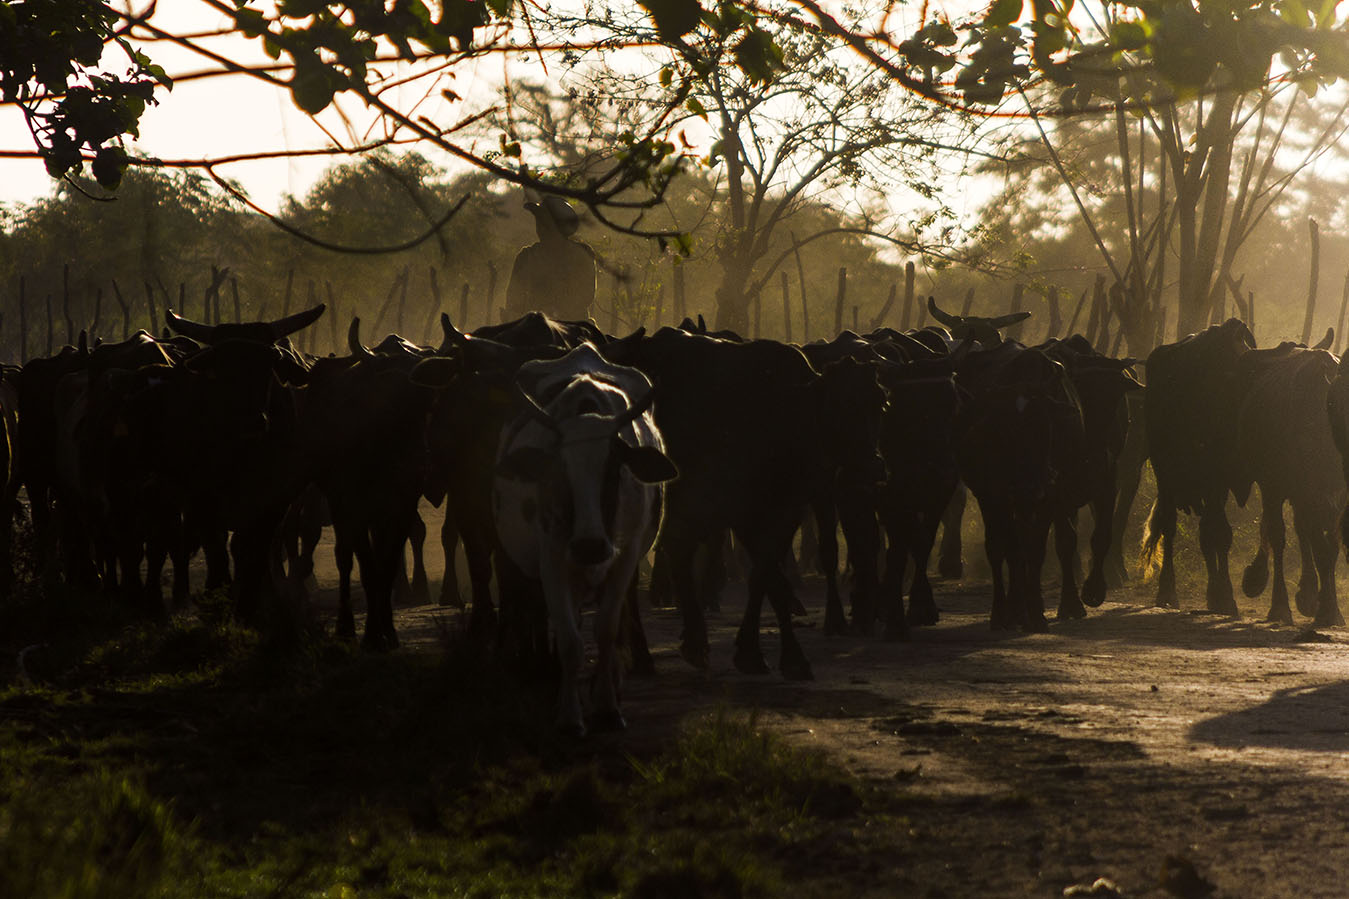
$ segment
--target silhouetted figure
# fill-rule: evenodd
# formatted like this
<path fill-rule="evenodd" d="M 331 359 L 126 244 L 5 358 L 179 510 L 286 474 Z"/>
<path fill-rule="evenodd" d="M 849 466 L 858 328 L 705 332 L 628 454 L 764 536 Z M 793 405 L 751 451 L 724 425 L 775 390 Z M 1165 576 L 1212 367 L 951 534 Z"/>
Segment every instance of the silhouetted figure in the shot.
<path fill-rule="evenodd" d="M 571 238 L 579 226 L 579 218 L 575 210 L 562 197 L 548 196 L 539 202 L 527 201 L 523 207 L 535 217 L 538 242 L 524 248 L 517 254 L 508 288 L 505 311 L 508 321 L 534 309 L 563 320 L 582 320 L 589 317 L 596 287 L 596 261 L 594 252 L 586 243 Z"/>

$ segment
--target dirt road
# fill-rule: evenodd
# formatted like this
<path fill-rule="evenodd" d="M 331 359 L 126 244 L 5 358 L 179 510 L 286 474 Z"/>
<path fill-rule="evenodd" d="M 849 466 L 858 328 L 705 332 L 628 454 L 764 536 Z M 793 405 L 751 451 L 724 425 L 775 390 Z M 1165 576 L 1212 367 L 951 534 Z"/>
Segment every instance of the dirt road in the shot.
<path fill-rule="evenodd" d="M 659 671 L 655 678 L 630 680 L 624 701 L 631 729 L 618 739 L 635 751 L 668 734 L 672 724 L 691 711 L 722 706 L 758 710 L 764 724 L 828 754 L 903 805 L 909 830 L 895 835 L 894 866 L 874 873 L 875 896 L 1061 896 L 1065 888 L 1107 877 L 1127 896 L 1172 896 L 1158 882 L 1163 873 L 1182 895 L 1202 895 L 1206 881 L 1223 897 L 1349 896 L 1349 636 L 1341 628 L 1315 632 L 1263 623 L 1264 600 L 1243 600 L 1243 620 L 1151 608 L 1151 589 L 1124 591 L 1084 621 L 1057 623 L 1044 635 L 993 634 L 987 627 L 988 585 L 967 583 L 938 589 L 943 621 L 904 643 L 821 636 L 820 597 L 808 590 L 801 637 L 817 678 L 808 684 L 737 673 L 729 663 L 741 592 L 732 585 L 725 610 L 712 618 L 713 662 L 707 674 L 690 669 L 677 655 L 678 620 L 673 610 L 652 610 L 645 616 Z M 400 626 L 412 642 L 429 641 L 454 615 L 424 606 L 400 611 Z M 765 653 L 774 665 L 777 644 L 772 630 L 765 634 Z M 1185 861 L 1202 879 L 1184 892 Z M 1183 604 L 1197 610 L 1203 601 L 1188 596 Z"/>

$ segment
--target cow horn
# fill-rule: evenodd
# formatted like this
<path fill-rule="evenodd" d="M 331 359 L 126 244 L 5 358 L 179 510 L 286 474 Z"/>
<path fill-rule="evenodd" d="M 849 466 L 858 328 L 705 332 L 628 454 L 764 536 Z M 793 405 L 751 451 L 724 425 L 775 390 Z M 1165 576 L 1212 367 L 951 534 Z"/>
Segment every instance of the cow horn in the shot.
<path fill-rule="evenodd" d="M 699 334 L 707 334 L 707 326 L 703 314 L 699 313 L 697 317 L 697 330 Z"/>
<path fill-rule="evenodd" d="M 464 334 L 454 327 L 447 313 L 442 312 L 440 318 L 443 335 L 443 341 L 437 353 L 445 356 L 454 346 L 461 346 L 466 343 L 468 339 Z"/>
<path fill-rule="evenodd" d="M 81 355 L 88 355 L 89 350 L 88 341 L 88 334 L 85 329 L 81 329 L 78 336 L 78 350 Z"/>
<path fill-rule="evenodd" d="M 929 312 L 936 321 L 948 327 L 957 327 L 963 323 L 963 318 L 942 311 L 937 305 L 933 296 L 929 296 L 928 301 L 928 308 Z"/>
<path fill-rule="evenodd" d="M 350 354 L 355 357 L 362 358 L 368 358 L 373 355 L 368 348 L 364 346 L 360 339 L 359 331 L 360 325 L 360 321 L 359 317 L 353 316 L 352 320 L 348 333 L 348 345 Z"/>
<path fill-rule="evenodd" d="M 214 327 L 179 316 L 170 309 L 165 309 L 165 324 L 176 333 L 193 339 L 203 344 L 211 344 L 213 340 Z"/>
<path fill-rule="evenodd" d="M 313 308 L 296 313 L 270 323 L 274 341 L 308 327 L 320 318 L 326 309 L 326 305 L 321 303 Z"/>
<path fill-rule="evenodd" d="M 644 414 L 651 406 L 655 398 L 655 391 L 654 387 L 645 392 L 641 398 L 623 413 L 615 417 L 614 421 L 615 425 L 614 430 L 618 432 Z"/>
<path fill-rule="evenodd" d="M 995 329 L 1002 329 L 1018 323 L 1027 319 L 1032 315 L 1029 311 L 1019 311 L 991 318 L 988 321 L 991 327 Z"/>
<path fill-rule="evenodd" d="M 555 433 L 560 433 L 560 426 L 550 413 L 546 410 L 523 388 L 519 388 L 519 393 L 526 403 L 525 412 L 529 415 L 531 420 L 535 421 Z"/>
<path fill-rule="evenodd" d="M 1335 331 L 1333 327 L 1330 327 L 1321 341 L 1316 344 L 1312 349 L 1321 350 L 1329 350 L 1334 342 Z"/>

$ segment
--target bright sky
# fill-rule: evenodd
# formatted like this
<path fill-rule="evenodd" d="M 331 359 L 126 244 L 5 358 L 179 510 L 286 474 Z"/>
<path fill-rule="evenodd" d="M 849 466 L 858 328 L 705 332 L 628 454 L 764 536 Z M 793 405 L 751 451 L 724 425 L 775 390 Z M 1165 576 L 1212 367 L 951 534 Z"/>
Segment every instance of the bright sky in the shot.
<path fill-rule="evenodd" d="M 172 93 L 158 92 L 160 105 L 149 107 L 141 119 L 141 138 L 128 144 L 133 150 L 165 159 L 197 159 L 280 149 L 318 148 L 332 143 L 313 121 L 294 107 L 287 92 L 245 75 L 190 80 L 176 85 Z M 315 178 L 334 161 L 328 156 L 231 163 L 218 169 L 221 174 L 241 181 L 256 201 L 272 209 L 287 192 L 302 195 Z M 38 159 L 0 159 L 0 202 L 27 202 L 51 192 L 53 183 Z M 223 15 L 196 0 L 176 0 L 159 3 L 152 21 L 166 31 L 181 33 L 212 31 L 228 24 Z M 164 42 L 144 44 L 145 51 L 172 76 L 219 67 L 187 49 Z M 30 150 L 34 144 L 17 107 L 0 105 L 0 150 Z M 240 62 L 269 62 L 257 42 L 229 36 L 203 41 L 210 48 Z M 457 67 L 460 82 L 499 80 L 501 58 L 489 58 Z M 444 125 L 465 115 L 464 104 L 448 104 L 436 93 L 418 110 Z M 321 116 L 322 123 L 347 142 L 348 125 L 331 109 Z M 349 100 L 341 105 L 350 114 L 359 134 L 370 122 L 359 103 Z M 105 53 L 104 64 L 110 71 L 123 71 L 126 65 L 120 49 Z M 399 99 L 414 103 L 426 88 L 411 88 Z"/>

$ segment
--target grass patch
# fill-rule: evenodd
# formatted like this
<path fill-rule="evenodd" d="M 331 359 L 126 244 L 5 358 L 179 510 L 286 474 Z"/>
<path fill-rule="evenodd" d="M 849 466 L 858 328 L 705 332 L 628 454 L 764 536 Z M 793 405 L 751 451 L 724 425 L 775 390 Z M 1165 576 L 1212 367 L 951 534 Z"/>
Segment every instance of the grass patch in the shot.
<path fill-rule="evenodd" d="M 784 894 L 833 895 L 863 846 L 845 838 L 871 813 L 856 785 L 817 756 L 794 748 L 747 716 L 725 710 L 686 721 L 656 755 L 632 759 L 618 736 L 571 743 L 553 733 L 553 685 L 526 680 L 455 639 L 437 651 L 367 655 L 339 641 L 316 638 L 284 656 L 219 613 L 217 600 L 206 597 L 196 614 L 161 624 L 138 623 L 95 610 L 64 639 L 44 614 L 26 619 L 34 631 L 9 634 L 9 646 L 35 647 L 0 692 L 0 895 L 53 899 L 93 897 L 290 897 L 519 896 L 752 897 Z"/>

